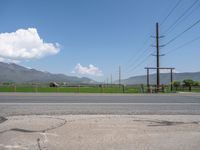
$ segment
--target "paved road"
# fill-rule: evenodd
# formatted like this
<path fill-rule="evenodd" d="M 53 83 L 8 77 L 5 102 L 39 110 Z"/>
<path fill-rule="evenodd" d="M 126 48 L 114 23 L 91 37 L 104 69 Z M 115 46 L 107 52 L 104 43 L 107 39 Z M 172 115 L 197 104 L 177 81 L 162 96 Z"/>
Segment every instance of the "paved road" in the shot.
<path fill-rule="evenodd" d="M 49 94 L 45 93 L 0 93 L 0 116 L 21 115 L 31 115 L 38 114 L 53 115 L 57 114 L 61 115 L 72 114 L 144 114 L 171 115 L 200 115 L 200 94 L 187 93 L 177 94 L 149 94 L 133 95 L 111 94 L 65 94 L 53 93 Z"/>

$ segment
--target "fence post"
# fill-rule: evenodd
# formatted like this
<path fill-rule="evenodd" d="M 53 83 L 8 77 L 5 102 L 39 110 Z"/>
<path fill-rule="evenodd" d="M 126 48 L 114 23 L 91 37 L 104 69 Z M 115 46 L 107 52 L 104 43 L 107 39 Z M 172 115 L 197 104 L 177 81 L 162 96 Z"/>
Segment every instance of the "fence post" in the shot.
<path fill-rule="evenodd" d="M 77 93 L 81 92 L 80 91 L 80 85 L 78 85 L 77 88 Z"/>
<path fill-rule="evenodd" d="M 57 87 L 57 94 L 59 91 L 59 87 Z"/>
<path fill-rule="evenodd" d="M 39 86 L 35 85 L 35 90 L 36 94 L 38 91 L 38 87 Z"/>
<path fill-rule="evenodd" d="M 123 89 L 123 93 L 125 93 L 125 87 L 126 86 L 122 85 Z"/>
<path fill-rule="evenodd" d="M 14 92 L 16 92 L 16 85 L 14 85 Z"/>

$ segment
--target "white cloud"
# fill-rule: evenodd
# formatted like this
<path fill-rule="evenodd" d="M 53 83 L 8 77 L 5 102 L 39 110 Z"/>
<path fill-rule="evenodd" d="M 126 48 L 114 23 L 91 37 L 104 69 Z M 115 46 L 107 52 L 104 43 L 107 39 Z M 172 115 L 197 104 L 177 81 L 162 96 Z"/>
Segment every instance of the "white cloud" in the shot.
<path fill-rule="evenodd" d="M 17 60 L 12 59 L 8 59 L 0 57 L 0 62 L 13 63 L 19 63 L 19 61 Z"/>
<path fill-rule="evenodd" d="M 73 73 L 77 73 L 81 75 L 86 75 L 99 76 L 103 76 L 103 74 L 101 70 L 97 67 L 91 64 L 87 67 L 88 66 L 85 67 L 80 64 L 79 62 L 75 67 L 75 69 L 71 72 Z"/>
<path fill-rule="evenodd" d="M 36 28 L 29 28 L 27 29 L 20 29 L 15 32 L 7 33 L 1 33 L 0 36 L 0 55 L 1 59 L 5 61 L 14 60 L 14 61 L 19 60 L 26 60 L 39 58 L 43 57 L 47 55 L 51 55 L 56 54 L 60 51 L 59 45 L 58 43 L 52 44 L 54 43 L 45 43 L 40 37 L 38 33 Z"/>

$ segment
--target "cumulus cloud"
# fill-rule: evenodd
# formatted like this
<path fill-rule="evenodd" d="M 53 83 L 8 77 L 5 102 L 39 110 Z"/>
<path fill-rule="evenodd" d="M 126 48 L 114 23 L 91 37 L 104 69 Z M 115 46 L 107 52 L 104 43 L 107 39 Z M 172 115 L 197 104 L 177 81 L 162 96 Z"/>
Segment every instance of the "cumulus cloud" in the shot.
<path fill-rule="evenodd" d="M 32 59 L 41 58 L 47 55 L 51 55 L 56 54 L 60 51 L 59 45 L 58 43 L 52 44 L 54 43 L 46 43 L 39 35 L 36 28 L 30 28 L 26 29 L 20 29 L 15 32 L 7 33 L 1 33 L 0 36 L 0 54 L 1 60 L 7 61 L 12 60 L 16 61 L 17 60 L 28 60 Z"/>
<path fill-rule="evenodd" d="M 13 63 L 19 63 L 20 61 L 12 59 L 8 59 L 0 57 L 0 62 Z"/>
<path fill-rule="evenodd" d="M 79 63 L 75 66 L 75 69 L 71 72 L 73 73 L 77 73 L 81 75 L 87 75 L 98 76 L 102 76 L 103 74 L 101 70 L 97 67 L 91 64 L 87 67 L 86 65 L 85 67 L 83 66 Z"/>

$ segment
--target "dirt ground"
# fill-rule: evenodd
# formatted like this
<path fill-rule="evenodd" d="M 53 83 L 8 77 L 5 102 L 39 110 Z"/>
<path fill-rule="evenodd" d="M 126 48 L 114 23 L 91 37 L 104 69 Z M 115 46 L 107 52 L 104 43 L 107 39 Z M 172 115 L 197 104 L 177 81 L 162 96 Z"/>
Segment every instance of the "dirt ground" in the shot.
<path fill-rule="evenodd" d="M 0 150 L 123 150 L 195 150 L 199 150 L 200 144 L 200 115 L 69 115 L 57 116 L 35 115 L 33 116 L 12 116 L 5 118 L 0 116 Z"/>

